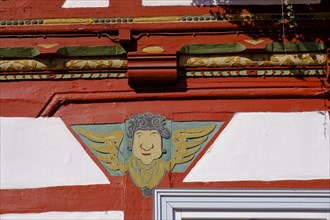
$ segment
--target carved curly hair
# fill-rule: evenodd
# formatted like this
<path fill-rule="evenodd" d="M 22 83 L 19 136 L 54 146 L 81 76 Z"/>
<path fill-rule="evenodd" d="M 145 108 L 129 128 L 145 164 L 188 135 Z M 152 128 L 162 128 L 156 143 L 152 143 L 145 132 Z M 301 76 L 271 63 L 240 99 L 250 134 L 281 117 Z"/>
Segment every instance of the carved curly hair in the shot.
<path fill-rule="evenodd" d="M 128 120 L 129 120 L 129 125 L 127 128 L 127 133 L 128 137 L 132 138 L 137 130 L 156 130 L 160 133 L 161 137 L 162 137 L 167 139 L 171 137 L 170 130 L 165 127 L 166 123 L 166 119 L 165 117 L 158 114 L 152 113 L 146 113 L 142 114 L 139 114 L 131 116 Z"/>

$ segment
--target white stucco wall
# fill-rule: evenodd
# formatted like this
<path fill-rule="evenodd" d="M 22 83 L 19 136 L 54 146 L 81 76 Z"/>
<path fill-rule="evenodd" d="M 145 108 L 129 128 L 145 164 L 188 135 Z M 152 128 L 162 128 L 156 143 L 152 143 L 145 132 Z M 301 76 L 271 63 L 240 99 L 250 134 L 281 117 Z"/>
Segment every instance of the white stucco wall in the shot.
<path fill-rule="evenodd" d="M 90 8 L 105 7 L 109 7 L 109 0 L 66 0 L 63 5 L 62 8 Z"/>
<path fill-rule="evenodd" d="M 39 213 L 17 214 L 6 214 L 0 215 L 0 219 L 3 220 L 56 220 L 90 220 L 122 220 L 124 219 L 124 215 L 122 211 L 104 211 L 100 212 L 49 212 Z"/>
<path fill-rule="evenodd" d="M 98 184 L 109 184 L 110 182 L 96 164 L 92 160 L 80 144 L 71 133 L 60 118 L 12 118 L 0 117 L 0 135 L 1 139 L 0 158 L 0 185 L 2 189 L 25 188 L 35 188 L 53 186 L 81 185 Z"/>
<path fill-rule="evenodd" d="M 231 181 L 252 180 L 270 181 L 275 180 L 297 180 L 330 179 L 330 137 L 329 116 L 328 112 L 301 112 L 299 113 L 237 113 L 206 153 L 197 163 L 187 176 L 184 181 L 189 182 Z M 12 118 L 0 117 L 0 185 L 2 189 L 33 188 L 56 186 L 100 184 L 110 184 L 108 179 L 85 151 L 81 145 L 74 137 L 60 118 Z"/>
<path fill-rule="evenodd" d="M 302 112 L 298 113 L 237 113 L 206 153 L 198 162 L 184 180 L 186 182 L 236 181 L 253 180 L 267 181 L 278 180 L 297 180 L 330 179 L 330 145 L 329 141 L 330 137 L 329 116 L 328 112 Z"/>

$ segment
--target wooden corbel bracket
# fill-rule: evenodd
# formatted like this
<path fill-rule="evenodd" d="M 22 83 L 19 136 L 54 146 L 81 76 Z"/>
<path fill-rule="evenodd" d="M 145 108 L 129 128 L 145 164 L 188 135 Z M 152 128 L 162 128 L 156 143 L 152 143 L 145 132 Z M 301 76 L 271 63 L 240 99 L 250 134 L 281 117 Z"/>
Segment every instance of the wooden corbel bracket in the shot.
<path fill-rule="evenodd" d="M 119 35 L 118 33 L 119 42 L 122 44 L 126 44 L 131 42 L 131 30 L 129 29 L 119 29 Z"/>
<path fill-rule="evenodd" d="M 177 58 L 175 54 L 157 54 L 135 53 L 128 53 L 128 81 L 130 86 L 134 87 L 156 85 L 158 86 L 163 85 L 174 85 L 177 81 Z"/>

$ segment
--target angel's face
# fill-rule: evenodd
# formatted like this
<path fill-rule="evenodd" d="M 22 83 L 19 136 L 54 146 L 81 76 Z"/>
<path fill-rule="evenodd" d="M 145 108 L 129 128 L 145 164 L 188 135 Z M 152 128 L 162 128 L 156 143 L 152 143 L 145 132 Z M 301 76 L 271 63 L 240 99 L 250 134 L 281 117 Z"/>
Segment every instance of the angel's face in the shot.
<path fill-rule="evenodd" d="M 160 158 L 162 154 L 162 139 L 160 133 L 156 130 L 138 130 L 134 133 L 133 142 L 133 148 L 132 146 L 133 154 L 134 156 L 139 159 L 145 164 L 149 164 L 154 160 Z"/>

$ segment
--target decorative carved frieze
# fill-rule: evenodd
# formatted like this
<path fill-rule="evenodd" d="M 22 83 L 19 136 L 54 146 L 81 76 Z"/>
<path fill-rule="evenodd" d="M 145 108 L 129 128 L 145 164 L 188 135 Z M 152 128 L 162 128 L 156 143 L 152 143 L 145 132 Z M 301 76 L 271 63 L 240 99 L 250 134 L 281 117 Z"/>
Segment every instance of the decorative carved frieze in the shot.
<path fill-rule="evenodd" d="M 49 70 L 49 64 L 44 63 L 37 60 L 31 60 L 26 59 L 22 60 L 0 60 L 0 71 L 18 71 L 43 70 Z"/>
<path fill-rule="evenodd" d="M 121 59 L 106 59 L 102 58 L 98 59 L 67 59 L 57 58 L 55 59 L 37 59 L 7 60 L 0 60 L 0 71 L 32 71 L 55 70 L 89 70 L 96 69 L 94 70 L 113 69 L 123 69 L 127 68 L 127 60 Z"/>
<path fill-rule="evenodd" d="M 159 23 L 166 22 L 207 22 L 230 21 L 243 21 L 250 20 L 277 21 L 282 17 L 280 13 L 258 13 L 254 14 L 223 14 L 219 15 L 205 14 L 196 15 L 176 16 L 154 16 L 132 17 L 107 17 L 85 18 L 59 18 L 23 19 L 19 19 L 21 18 L 6 20 L 0 20 L 0 26 L 38 26 L 61 25 L 66 25 L 89 24 L 102 24 L 135 23 L 146 23 L 155 22 Z M 301 13 L 295 13 L 295 20 L 329 20 L 330 13 L 311 13 L 307 14 Z"/>
<path fill-rule="evenodd" d="M 179 75 L 181 77 L 234 77 L 238 76 L 242 77 L 247 76 L 325 76 L 325 70 L 321 69 L 265 69 L 263 70 L 223 70 L 201 71 L 181 71 Z M 35 80 L 56 80 L 79 79 L 96 79 L 119 78 L 123 78 L 127 77 L 126 73 L 116 73 L 113 72 L 109 73 L 73 73 L 65 74 L 67 73 L 34 74 L 30 73 L 26 74 L 0 74 L 0 81 Z"/>
<path fill-rule="evenodd" d="M 124 73 L 116 73 L 110 72 L 112 73 L 61 73 L 41 74 L 0 74 L 0 81 L 7 81 L 28 80 L 62 80 L 81 79 L 98 79 L 119 78 L 123 78 L 127 75 Z"/>
<path fill-rule="evenodd" d="M 197 71 L 199 70 L 193 71 L 184 71 L 180 72 L 180 77 L 234 77 L 238 76 L 242 77 L 243 76 L 324 76 L 325 74 L 325 70 L 321 69 L 266 69 L 262 70 L 223 70 Z"/>
<path fill-rule="evenodd" d="M 183 57 L 183 62 L 181 62 L 181 66 L 188 67 L 205 67 L 209 68 L 222 67 L 232 67 L 255 66 L 296 66 L 325 65 L 327 58 L 325 54 L 276 54 L 271 56 L 267 55 L 257 55 L 235 56 L 213 56 L 205 57 L 201 56 L 187 57 Z"/>
<path fill-rule="evenodd" d="M 64 63 L 65 68 L 70 69 L 113 69 L 118 69 L 127 68 L 127 60 L 123 60 L 117 59 L 110 60 L 92 59 L 76 59 L 74 60 L 70 60 Z"/>

